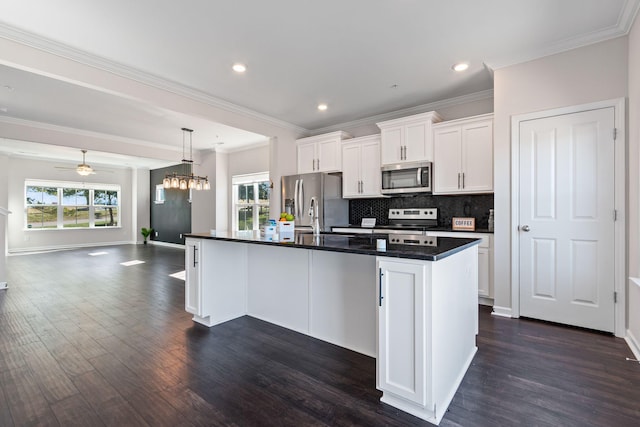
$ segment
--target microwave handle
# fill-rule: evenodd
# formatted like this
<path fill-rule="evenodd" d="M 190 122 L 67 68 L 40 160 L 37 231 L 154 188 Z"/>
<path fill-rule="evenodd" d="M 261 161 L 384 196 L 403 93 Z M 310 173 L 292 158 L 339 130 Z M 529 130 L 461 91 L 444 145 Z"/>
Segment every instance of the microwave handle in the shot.
<path fill-rule="evenodd" d="M 422 181 L 422 168 L 420 167 L 418 168 L 417 169 L 417 180 L 418 186 L 423 186 L 424 184 Z"/>

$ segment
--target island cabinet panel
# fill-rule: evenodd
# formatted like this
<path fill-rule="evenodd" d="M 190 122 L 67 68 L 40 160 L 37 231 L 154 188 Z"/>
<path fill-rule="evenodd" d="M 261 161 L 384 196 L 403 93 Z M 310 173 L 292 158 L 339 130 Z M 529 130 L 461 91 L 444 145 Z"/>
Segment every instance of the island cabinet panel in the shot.
<path fill-rule="evenodd" d="M 425 370 L 430 361 L 424 359 L 430 357 L 425 348 L 428 338 L 425 323 L 428 307 L 425 301 L 426 289 L 426 264 L 420 263 L 380 260 L 378 263 L 379 273 L 378 302 L 378 325 L 379 343 L 377 364 L 379 388 L 424 406 L 432 399 L 427 395 L 426 384 L 427 377 Z"/>
<path fill-rule="evenodd" d="M 195 315 L 193 320 L 204 325 L 210 326 L 228 321 L 246 314 L 247 270 L 247 245 L 228 242 L 216 242 L 208 240 L 186 238 L 186 246 L 185 261 L 185 310 Z M 217 269 L 217 263 L 234 267 L 229 269 Z"/>
<path fill-rule="evenodd" d="M 308 306 L 309 294 L 308 286 L 309 274 L 309 251 L 305 249 L 255 245 L 250 245 L 248 253 L 250 264 L 248 275 L 248 302 L 247 313 L 252 316 L 305 334 L 309 334 Z"/>
<path fill-rule="evenodd" d="M 200 279 L 201 251 L 201 239 L 186 239 L 185 244 L 185 310 L 190 313 L 198 316 L 202 316 L 202 288 Z"/>
<path fill-rule="evenodd" d="M 381 401 L 436 424 L 441 420 L 476 352 L 475 339 L 478 329 L 477 281 L 478 269 L 478 257 L 477 246 L 432 263 L 378 257 L 378 335 L 377 386 L 383 393 Z"/>
<path fill-rule="evenodd" d="M 376 337 L 375 333 L 376 311 L 376 291 L 375 256 L 319 251 L 310 251 L 312 258 L 312 268 L 310 286 L 309 311 L 310 319 L 310 335 L 328 342 L 374 357 L 376 353 Z"/>

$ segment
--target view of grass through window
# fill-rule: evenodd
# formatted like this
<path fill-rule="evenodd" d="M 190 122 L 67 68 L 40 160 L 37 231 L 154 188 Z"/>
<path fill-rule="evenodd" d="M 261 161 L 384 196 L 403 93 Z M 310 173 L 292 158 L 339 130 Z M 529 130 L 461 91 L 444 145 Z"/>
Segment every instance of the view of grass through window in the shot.
<path fill-rule="evenodd" d="M 92 185 L 68 183 L 53 183 L 49 186 L 35 185 L 28 181 L 25 184 L 25 200 L 26 228 L 33 229 L 75 228 L 114 227 L 119 226 L 119 189 L 105 189 L 117 187 L 109 184 Z"/>
<path fill-rule="evenodd" d="M 249 175 L 233 177 L 234 224 L 235 231 L 257 230 L 268 221 L 269 217 L 270 182 L 267 174 L 257 174 L 255 175 Z"/>

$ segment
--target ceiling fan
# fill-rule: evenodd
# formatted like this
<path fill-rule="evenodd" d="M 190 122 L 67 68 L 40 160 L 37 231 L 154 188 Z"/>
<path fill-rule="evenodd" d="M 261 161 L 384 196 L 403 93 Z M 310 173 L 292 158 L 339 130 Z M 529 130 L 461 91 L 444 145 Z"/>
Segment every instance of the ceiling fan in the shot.
<path fill-rule="evenodd" d="M 75 170 L 79 175 L 86 176 L 96 173 L 92 167 L 85 162 L 85 156 L 87 152 L 86 148 L 81 150 L 82 154 L 82 163 L 77 165 L 77 168 L 61 167 L 56 166 L 55 168 L 60 169 L 71 170 Z"/>

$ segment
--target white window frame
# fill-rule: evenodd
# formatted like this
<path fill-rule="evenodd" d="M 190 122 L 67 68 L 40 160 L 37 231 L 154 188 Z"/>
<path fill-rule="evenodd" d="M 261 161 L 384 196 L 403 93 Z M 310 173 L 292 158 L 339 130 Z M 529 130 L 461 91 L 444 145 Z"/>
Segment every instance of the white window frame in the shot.
<path fill-rule="evenodd" d="M 54 181 L 26 179 L 24 185 L 23 199 L 24 217 L 24 231 L 75 230 L 117 229 L 122 227 L 121 222 L 122 207 L 121 203 L 122 197 L 120 185 L 114 184 L 73 182 L 67 181 Z M 57 188 L 58 201 L 54 204 L 42 206 L 57 206 L 57 223 L 55 228 L 28 228 L 28 208 L 33 205 L 26 204 L 28 187 L 44 187 Z M 72 206 L 62 204 L 63 194 L 62 188 L 70 189 L 71 188 L 76 189 L 89 190 L 89 227 L 64 227 L 63 211 L 65 206 Z M 113 206 L 117 208 L 117 226 L 95 226 L 95 207 L 103 207 L 107 205 L 94 205 L 94 190 L 98 190 L 117 191 L 117 196 L 118 204 Z"/>
<path fill-rule="evenodd" d="M 258 185 L 263 182 L 270 182 L 269 176 L 269 172 L 262 172 L 253 174 L 237 175 L 232 177 L 232 208 L 231 212 L 232 220 L 232 228 L 234 231 L 238 231 L 238 217 L 239 209 L 246 207 L 253 206 L 253 219 L 252 230 L 259 230 L 259 215 L 260 207 L 265 206 L 269 207 L 269 201 L 265 203 L 260 203 L 259 198 L 259 192 Z M 239 203 L 238 198 L 238 185 L 254 184 L 254 199 L 253 203 Z M 269 199 L 271 195 L 269 190 Z"/>

